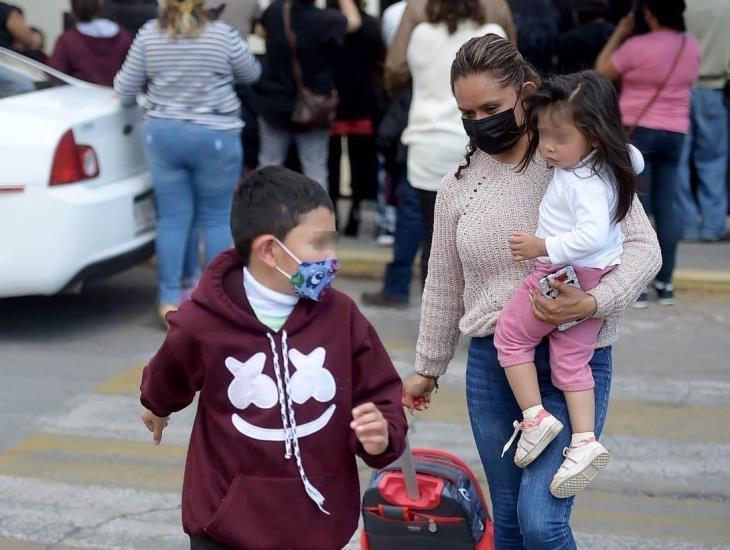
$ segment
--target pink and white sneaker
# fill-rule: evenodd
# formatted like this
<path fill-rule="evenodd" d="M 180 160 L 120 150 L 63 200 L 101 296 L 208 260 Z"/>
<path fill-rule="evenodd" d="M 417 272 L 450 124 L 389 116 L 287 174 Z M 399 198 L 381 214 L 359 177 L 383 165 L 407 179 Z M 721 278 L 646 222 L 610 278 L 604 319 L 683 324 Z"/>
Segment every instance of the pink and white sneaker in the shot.
<path fill-rule="evenodd" d="M 599 472 L 607 466 L 609 459 L 609 454 L 605 447 L 594 438 L 590 438 L 580 442 L 568 448 L 564 449 L 563 454 L 565 459 L 554 477 L 550 487 L 551 494 L 557 498 L 567 498 L 577 494 L 587 487 Z"/>
<path fill-rule="evenodd" d="M 518 467 L 523 468 L 532 463 L 563 429 L 562 423 L 544 408 L 538 414 L 534 422 L 526 419 L 521 422 L 517 421 L 513 423 L 515 430 L 512 436 L 502 450 L 502 458 L 514 441 L 518 433 L 522 432 L 515 451 L 514 462 Z"/>

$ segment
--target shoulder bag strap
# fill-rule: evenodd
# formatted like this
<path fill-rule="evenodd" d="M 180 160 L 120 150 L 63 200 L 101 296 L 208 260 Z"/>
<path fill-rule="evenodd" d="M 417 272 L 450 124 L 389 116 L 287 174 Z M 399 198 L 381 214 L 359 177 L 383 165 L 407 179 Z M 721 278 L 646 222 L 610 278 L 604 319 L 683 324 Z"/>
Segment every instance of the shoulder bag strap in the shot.
<path fill-rule="evenodd" d="M 294 80 L 298 89 L 300 90 L 304 88 L 303 73 L 297 50 L 297 37 L 293 30 L 291 23 L 291 12 L 292 4 L 291 0 L 286 0 L 283 5 L 283 17 L 284 29 L 290 52 L 291 66 Z"/>
<path fill-rule="evenodd" d="M 636 130 L 642 118 L 646 115 L 668 83 L 671 77 L 675 71 L 686 43 L 687 38 L 687 34 L 683 32 L 681 43 L 667 75 L 664 80 L 657 89 L 653 96 L 640 113 L 633 124 L 628 131 L 628 136 L 631 137 Z"/>

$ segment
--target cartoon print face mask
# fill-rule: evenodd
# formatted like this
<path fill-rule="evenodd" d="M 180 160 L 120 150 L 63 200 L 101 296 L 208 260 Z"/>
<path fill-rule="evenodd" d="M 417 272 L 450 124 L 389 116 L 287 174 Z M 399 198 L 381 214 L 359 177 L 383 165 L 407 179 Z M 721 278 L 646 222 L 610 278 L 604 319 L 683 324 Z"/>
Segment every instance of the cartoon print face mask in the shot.
<path fill-rule="evenodd" d="M 289 279 L 292 287 L 297 296 L 318 302 L 326 296 L 326 292 L 331 286 L 339 269 L 338 259 L 331 258 L 316 262 L 303 262 L 296 256 L 280 241 L 276 239 L 277 243 L 292 259 L 298 263 L 298 267 L 297 271 L 294 275 L 290 275 L 277 266 L 275 267 L 281 274 Z"/>

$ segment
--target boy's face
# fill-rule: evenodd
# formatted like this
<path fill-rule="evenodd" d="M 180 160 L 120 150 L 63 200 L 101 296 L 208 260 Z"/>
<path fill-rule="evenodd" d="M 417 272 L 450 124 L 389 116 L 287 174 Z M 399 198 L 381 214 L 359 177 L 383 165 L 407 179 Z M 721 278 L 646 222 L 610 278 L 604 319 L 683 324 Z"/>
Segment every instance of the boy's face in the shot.
<path fill-rule="evenodd" d="M 325 207 L 320 207 L 301 216 L 299 224 L 289 232 L 283 242 L 286 247 L 301 261 L 312 263 L 336 257 L 337 234 L 335 218 L 334 214 Z M 298 266 L 297 262 L 279 246 L 274 245 L 273 252 L 278 266 L 287 273 L 291 275 L 296 273 Z"/>

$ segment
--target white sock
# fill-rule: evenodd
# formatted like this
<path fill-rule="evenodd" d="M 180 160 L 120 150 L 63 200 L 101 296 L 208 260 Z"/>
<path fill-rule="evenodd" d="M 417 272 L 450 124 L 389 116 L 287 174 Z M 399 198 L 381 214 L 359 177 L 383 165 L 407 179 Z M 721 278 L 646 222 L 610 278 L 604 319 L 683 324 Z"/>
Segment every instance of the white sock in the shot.
<path fill-rule="evenodd" d="M 580 433 L 576 433 L 572 434 L 571 443 L 571 447 L 575 447 L 580 443 L 587 440 L 592 438 L 595 439 L 595 435 L 594 432 L 584 432 Z"/>
<path fill-rule="evenodd" d="M 535 421 L 538 415 L 543 409 L 542 403 L 522 411 L 523 417 L 526 420 L 533 422 Z"/>

